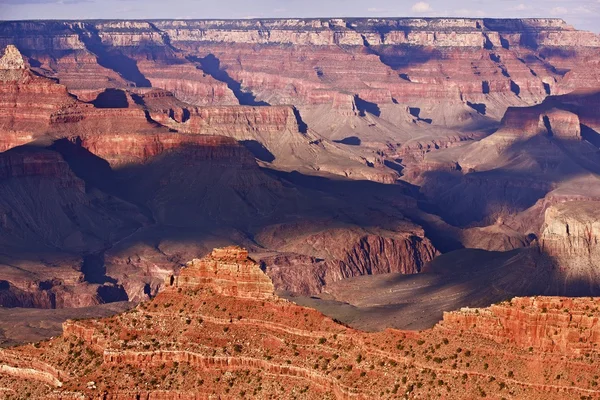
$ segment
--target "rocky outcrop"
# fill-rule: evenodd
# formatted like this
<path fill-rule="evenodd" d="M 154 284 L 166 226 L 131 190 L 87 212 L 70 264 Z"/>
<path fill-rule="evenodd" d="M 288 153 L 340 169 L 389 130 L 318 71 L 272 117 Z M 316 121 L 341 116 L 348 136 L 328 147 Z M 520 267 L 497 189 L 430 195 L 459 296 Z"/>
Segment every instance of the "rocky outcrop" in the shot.
<path fill-rule="evenodd" d="M 4 53 L 2 57 L 0 57 L 0 70 L 22 70 L 26 68 L 25 62 L 21 54 L 17 48 L 13 45 L 9 45 L 4 49 Z"/>
<path fill-rule="evenodd" d="M 439 253 L 422 231 L 415 229 L 411 232 L 410 226 L 403 226 L 402 231 L 373 230 L 369 231 L 353 227 L 332 227 L 319 229 L 315 226 L 304 226 L 300 224 L 276 225 L 266 229 L 256 236 L 257 241 L 266 247 L 277 248 L 278 254 L 263 256 L 261 260 L 268 275 L 272 278 L 277 289 L 309 295 L 315 295 L 321 292 L 324 286 L 352 277 L 393 273 L 414 274 L 421 272 L 422 267 Z"/>
<path fill-rule="evenodd" d="M 539 134 L 544 134 L 551 137 L 554 136 L 565 139 L 581 140 L 581 123 L 579 117 L 576 112 L 572 112 L 568 110 L 553 107 L 552 101 L 549 101 L 545 104 L 529 108 L 509 108 L 502 121 L 500 132 L 505 135 L 511 134 L 521 139 L 533 136 Z"/>
<path fill-rule="evenodd" d="M 561 257 L 581 257 L 593 260 L 598 248 L 598 242 L 600 235 L 600 216 L 596 202 L 573 201 L 553 205 L 546 209 L 545 216 L 545 222 L 541 239 L 543 249 L 552 256 Z"/>
<path fill-rule="evenodd" d="M 557 266 L 561 279 L 565 286 L 589 288 L 595 292 L 600 282 L 600 272 L 597 261 L 600 256 L 600 248 L 598 243 L 600 236 L 600 218 L 597 201 L 581 201 L 574 200 L 551 205 L 545 210 L 544 221 L 540 242 L 542 251 L 550 256 Z"/>
<path fill-rule="evenodd" d="M 19 51 L 13 46 L 8 46 L 5 54 L 0 60 L 0 115 L 0 151 L 4 151 L 12 147 L 23 144 L 42 134 L 50 128 L 52 113 L 73 104 L 74 100 L 70 97 L 65 86 L 60 85 L 53 81 L 35 75 L 27 68 Z"/>
<path fill-rule="evenodd" d="M 171 127 L 185 133 L 202 134 L 217 134 L 234 137 L 238 140 L 250 140 L 265 135 L 283 134 L 284 131 L 299 133 L 299 126 L 291 106 L 257 107 L 243 106 L 225 106 L 211 107 L 207 106 L 190 109 L 185 108 L 164 110 L 151 113 L 152 118 L 163 125 Z M 274 142 L 273 138 L 269 142 Z"/>
<path fill-rule="evenodd" d="M 186 264 L 177 277 L 171 276 L 167 278 L 165 283 L 166 287 L 183 288 L 196 287 L 201 286 L 210 288 L 220 295 L 240 297 L 259 298 L 269 298 L 274 296 L 274 287 L 272 282 L 262 271 L 259 265 L 249 257 L 247 251 L 238 247 L 228 247 L 220 249 L 214 249 L 211 254 L 202 259 L 196 259 Z"/>
<path fill-rule="evenodd" d="M 468 330 L 470 334 L 493 340 L 498 343 L 515 345 L 524 348 L 531 348 L 537 351 L 549 352 L 573 356 L 579 356 L 589 352 L 594 352 L 600 341 L 600 321 L 597 313 L 600 303 L 597 299 L 557 298 L 548 297 L 536 297 L 532 298 L 517 298 L 483 309 L 466 308 L 459 311 L 444 313 L 444 320 L 435 328 L 450 333 Z"/>
<path fill-rule="evenodd" d="M 32 177 L 58 179 L 60 187 L 67 188 L 73 188 L 84 193 L 85 187 L 84 182 L 74 176 L 70 170 L 68 165 L 58 153 L 49 151 L 38 150 L 34 148 L 22 147 L 0 154 L 0 181 L 5 180 Z"/>
<path fill-rule="evenodd" d="M 7 350 L 0 350 L 0 375 L 8 375 L 17 379 L 28 380 L 32 380 L 58 388 L 62 387 L 61 377 L 65 374 L 58 369 L 51 366 L 43 362 L 34 359 L 19 357 L 19 355 L 14 354 Z"/>
<path fill-rule="evenodd" d="M 255 165 L 254 159 L 237 141 L 223 136 L 203 135 L 192 135 L 175 133 L 139 134 L 134 133 L 130 134 L 106 134 L 102 135 L 76 136 L 70 139 L 75 143 L 107 161 L 115 167 L 133 164 L 142 164 L 153 158 L 171 150 L 186 151 L 197 160 L 213 161 L 215 163 L 230 161 L 234 162 L 238 165 Z"/>
<path fill-rule="evenodd" d="M 140 71 L 149 81 L 152 87 L 161 88 L 173 93 L 179 99 L 185 102 L 196 106 L 219 105 L 239 105 L 239 102 L 232 91 L 228 88 L 226 83 L 218 81 L 195 66 L 190 63 L 181 62 L 179 65 L 171 63 L 167 60 L 164 64 L 153 61 L 143 61 L 138 64 Z"/>

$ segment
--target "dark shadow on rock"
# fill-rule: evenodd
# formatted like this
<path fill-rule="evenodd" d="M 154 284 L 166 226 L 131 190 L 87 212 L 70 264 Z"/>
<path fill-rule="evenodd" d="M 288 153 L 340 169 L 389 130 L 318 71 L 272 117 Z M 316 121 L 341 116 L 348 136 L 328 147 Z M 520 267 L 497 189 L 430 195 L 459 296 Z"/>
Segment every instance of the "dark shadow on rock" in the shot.
<path fill-rule="evenodd" d="M 473 109 L 478 113 L 482 115 L 486 115 L 486 104 L 482 103 L 472 103 L 468 101 L 467 100 L 467 105 Z"/>
<path fill-rule="evenodd" d="M 89 254 L 84 256 L 81 267 L 81 271 L 84 275 L 84 278 L 86 282 L 95 284 L 116 283 L 115 279 L 106 276 L 106 268 L 104 256 L 104 253 L 97 253 L 95 254 Z"/>
<path fill-rule="evenodd" d="M 600 172 L 600 164 L 595 152 L 591 152 L 588 143 L 575 139 L 567 139 L 542 135 L 537 135 L 532 137 L 516 141 L 503 151 L 503 159 L 511 160 L 510 164 L 503 165 L 486 171 L 467 171 L 463 174 L 444 170 L 436 170 L 423 173 L 422 191 L 431 202 L 438 206 L 433 211 L 451 225 L 462 227 L 475 226 L 484 226 L 493 224 L 498 215 L 514 215 L 531 207 L 553 189 L 555 184 L 584 174 Z M 517 167 L 521 161 L 523 169 Z M 537 169 L 532 168 L 533 164 Z"/>
<path fill-rule="evenodd" d="M 570 50 L 566 48 L 549 47 L 545 47 L 540 50 L 540 56 L 544 58 L 544 59 L 549 58 L 557 58 L 568 59 L 573 58 L 577 56 L 577 52 L 574 50 Z"/>
<path fill-rule="evenodd" d="M 442 60 L 444 57 L 443 53 L 437 49 L 427 49 L 420 47 L 405 45 L 385 45 L 383 46 L 370 46 L 371 51 L 380 58 L 381 62 L 396 71 L 398 71 L 413 65 L 423 64 L 431 60 Z M 405 80 L 410 81 L 409 76 L 401 72 L 400 77 Z"/>
<path fill-rule="evenodd" d="M 112 183 L 114 179 L 113 171 L 109 163 L 105 160 L 97 156 L 82 146 L 82 140 L 78 137 L 71 140 L 65 138 L 57 140 L 47 148 L 61 154 L 69 166 L 78 177 L 86 182 L 86 186 L 90 185 L 109 193 L 115 192 Z"/>
<path fill-rule="evenodd" d="M 582 138 L 598 148 L 600 148 L 600 133 L 596 131 L 588 126 L 584 124 L 581 124 L 581 132 Z"/>
<path fill-rule="evenodd" d="M 272 162 L 275 160 L 275 156 L 261 143 L 255 140 L 244 140 L 239 142 L 245 147 L 259 160 L 266 162 Z"/>
<path fill-rule="evenodd" d="M 544 82 L 543 85 L 546 95 L 550 96 L 552 94 L 551 91 L 551 86 L 547 83 Z"/>
<path fill-rule="evenodd" d="M 98 287 L 97 292 L 99 296 L 103 303 L 109 303 L 120 302 L 129 300 L 128 296 L 123 286 L 119 285 L 103 285 Z"/>
<path fill-rule="evenodd" d="M 298 127 L 300 133 L 305 134 L 308 132 L 308 126 L 302 118 L 299 110 L 295 107 L 293 107 L 293 113 L 296 119 L 296 120 Z"/>
<path fill-rule="evenodd" d="M 336 143 L 353 146 L 360 146 L 361 144 L 361 139 L 355 136 L 350 136 L 352 137 L 347 137 L 343 139 L 339 140 L 334 140 L 335 144 Z"/>
<path fill-rule="evenodd" d="M 108 46 L 103 43 L 96 28 L 86 23 L 85 29 L 81 28 L 73 28 L 88 50 L 97 56 L 98 63 L 102 66 L 116 72 L 125 79 L 132 82 L 138 87 L 151 87 L 151 83 L 140 71 L 135 60 L 125 55 L 117 49 Z"/>
<path fill-rule="evenodd" d="M 379 107 L 376 103 L 370 102 L 362 99 L 357 95 L 355 95 L 355 102 L 357 107 L 359 111 L 359 116 L 364 116 L 369 113 L 377 117 L 381 116 L 381 111 Z"/>
<path fill-rule="evenodd" d="M 521 90 L 519 85 L 515 82 L 512 79 L 510 82 L 510 88 L 513 93 L 517 96 L 521 96 L 520 95 Z"/>
<path fill-rule="evenodd" d="M 102 92 L 97 97 L 92 103 L 96 108 L 128 108 L 129 104 L 128 103 L 127 97 L 124 91 L 117 89 L 113 89 L 109 88 Z"/>
<path fill-rule="evenodd" d="M 421 113 L 421 109 L 418 107 L 409 107 L 409 113 L 414 117 L 418 120 L 416 121 L 424 122 L 428 124 L 432 124 L 433 120 L 429 118 L 421 118 L 420 113 Z"/>
<path fill-rule="evenodd" d="M 398 163 L 389 160 L 385 160 L 384 163 L 385 166 L 397 172 L 402 176 L 402 175 L 404 168 L 403 166 Z"/>
<path fill-rule="evenodd" d="M 482 84 L 482 93 L 485 94 L 489 94 L 490 92 L 490 86 L 488 81 L 483 81 Z"/>
<path fill-rule="evenodd" d="M 234 94 L 241 105 L 254 106 L 269 106 L 269 103 L 262 101 L 257 101 L 255 96 L 253 93 L 242 90 L 241 83 L 232 78 L 225 69 L 222 68 L 220 60 L 213 54 L 209 54 L 205 57 L 201 58 L 190 56 L 187 58 L 191 61 L 199 64 L 202 71 L 219 81 L 225 83 Z"/>

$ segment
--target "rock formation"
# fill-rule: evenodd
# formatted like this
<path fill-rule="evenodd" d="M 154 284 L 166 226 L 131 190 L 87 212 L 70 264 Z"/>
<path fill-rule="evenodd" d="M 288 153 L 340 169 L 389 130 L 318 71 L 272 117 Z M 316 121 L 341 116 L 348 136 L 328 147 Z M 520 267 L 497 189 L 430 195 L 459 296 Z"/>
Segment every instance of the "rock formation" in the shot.
<path fill-rule="evenodd" d="M 532 298 L 517 298 L 483 309 L 465 308 L 455 312 L 444 313 L 443 322 L 438 325 L 437 329 L 453 333 L 467 329 L 471 335 L 484 337 L 502 344 L 508 344 L 537 351 L 568 355 L 574 357 L 583 356 L 588 357 L 595 352 L 600 335 L 597 312 L 599 306 L 598 299 L 590 298 L 583 299 L 577 298 L 536 297 Z"/>
<path fill-rule="evenodd" d="M 22 70 L 26 68 L 25 62 L 22 56 L 17 48 L 13 45 L 9 45 L 4 49 L 4 53 L 2 57 L 0 57 L 0 70 Z"/>
<path fill-rule="evenodd" d="M 221 249 L 214 249 L 211 254 L 200 260 L 194 259 L 183 268 L 179 276 L 171 276 L 166 279 L 166 287 L 193 288 L 199 287 L 208 288 L 221 295 L 258 299 L 267 299 L 274 296 L 274 287 L 271 281 L 261 270 L 258 264 L 248 257 L 248 252 L 238 247 L 230 247 Z"/>
<path fill-rule="evenodd" d="M 97 320 L 66 321 L 63 336 L 44 342 L 0 351 L 0 389 L 9 396 L 36 398 L 74 398 L 102 396 L 106 398 L 193 398 L 213 396 L 307 398 L 396 398 L 400 393 L 410 397 L 447 396 L 462 398 L 511 396 L 519 398 L 550 399 L 599 395 L 593 364 L 598 361 L 598 301 L 594 299 L 522 298 L 481 310 L 468 309 L 444 315 L 444 320 L 435 328 L 417 333 L 390 329 L 379 333 L 365 333 L 348 328 L 316 312 L 274 296 L 269 280 L 241 248 L 215 249 L 206 259 L 193 261 L 174 282 L 154 299 L 118 316 Z"/>
<path fill-rule="evenodd" d="M 309 295 L 319 294 L 325 286 L 351 277 L 395 273 L 416 274 L 422 271 L 423 266 L 437 255 L 437 251 L 422 231 L 408 232 L 411 228 L 406 226 L 398 232 L 391 231 L 369 232 L 354 228 L 332 228 L 303 233 L 303 227 L 296 225 L 289 227 L 279 225 L 263 231 L 257 238 L 259 242 L 267 247 L 280 249 L 278 255 L 268 255 L 261 258 L 267 273 L 274 281 L 278 289 Z M 286 244 L 276 243 L 283 236 Z M 290 229 L 296 231 L 291 234 Z"/>

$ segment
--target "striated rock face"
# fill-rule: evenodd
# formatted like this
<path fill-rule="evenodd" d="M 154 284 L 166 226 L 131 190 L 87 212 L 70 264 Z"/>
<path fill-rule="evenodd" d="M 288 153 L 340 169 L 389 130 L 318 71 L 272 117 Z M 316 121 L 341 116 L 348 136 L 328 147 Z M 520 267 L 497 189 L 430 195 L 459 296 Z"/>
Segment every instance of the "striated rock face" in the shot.
<path fill-rule="evenodd" d="M 63 326 L 63 335 L 45 342 L 0 351 L 0 386 L 17 397 L 70 399 L 102 397 L 110 399 L 150 398 L 169 399 L 192 399 L 216 396 L 320 399 L 324 398 L 345 399 L 396 398 L 399 392 L 419 398 L 451 396 L 458 399 L 509 396 L 531 399 L 559 399 L 598 395 L 594 364 L 599 360 L 598 299 L 520 298 L 485 309 L 445 313 L 444 321 L 433 329 L 417 332 L 391 330 L 375 333 L 360 332 L 337 323 L 314 310 L 302 307 L 274 296 L 268 279 L 240 247 L 213 250 L 208 258 L 190 263 L 174 285 L 161 292 L 155 299 L 121 315 L 98 320 L 67 321 Z M 251 291 L 229 291 L 237 284 Z M 260 282 L 261 288 L 246 285 Z"/>
<path fill-rule="evenodd" d="M 512 135 L 521 139 L 541 134 L 567 139 L 581 140 L 581 122 L 577 113 L 564 109 L 553 107 L 553 100 L 548 100 L 541 105 L 528 108 L 509 108 L 502 121 L 500 132 L 505 135 Z"/>
<path fill-rule="evenodd" d="M 263 273 L 258 264 L 249 258 L 247 250 L 235 246 L 212 250 L 211 254 L 202 259 L 195 259 L 188 263 L 177 277 L 171 276 L 166 279 L 165 284 L 168 287 L 185 288 L 202 286 L 213 290 L 220 295 L 259 299 L 274 297 L 274 286 L 270 279 Z"/>
<path fill-rule="evenodd" d="M 7 152 L 0 153 L 0 180 L 5 181 L 5 180 L 31 177 L 53 179 L 57 179 L 61 182 L 60 186 L 66 188 L 74 188 L 83 193 L 85 189 L 84 182 L 74 176 L 70 170 L 68 165 L 58 153 L 47 151 L 37 151 L 33 149 L 22 148 Z"/>
<path fill-rule="evenodd" d="M 4 56 L 0 60 L 0 152 L 16 146 L 24 144 L 49 130 L 51 123 L 51 114 L 65 107 L 73 105 L 74 101 L 69 95 L 65 86 L 60 85 L 51 80 L 36 76 L 26 68 L 22 56 L 14 46 L 7 46 Z"/>
<path fill-rule="evenodd" d="M 346 228 L 330 229 L 297 237 L 285 232 L 281 227 L 276 227 L 274 232 L 264 232 L 258 238 L 261 243 L 275 245 L 283 254 L 261 258 L 267 273 L 273 280 L 278 289 L 309 295 L 319 294 L 325 286 L 344 279 L 358 276 L 386 274 L 390 273 L 417 274 L 427 262 L 431 261 L 438 253 L 429 240 L 420 232 L 409 233 L 387 232 L 368 233 L 357 229 Z M 288 237 L 285 244 L 278 246 L 267 237 L 272 234 Z"/>
<path fill-rule="evenodd" d="M 541 243 L 542 250 L 553 258 L 559 267 L 567 284 L 595 287 L 600 281 L 600 272 L 597 261 L 600 254 L 599 240 L 600 236 L 600 217 L 597 201 L 569 201 L 549 206 L 545 211 L 544 224 L 542 228 Z"/>
<path fill-rule="evenodd" d="M 254 139 L 259 135 L 283 134 L 286 130 L 293 132 L 299 132 L 298 123 L 293 113 L 293 108 L 288 106 L 258 107 L 240 106 L 236 107 L 218 106 L 211 106 L 192 109 L 164 110 L 160 113 L 156 112 L 151 114 L 156 121 L 183 132 L 198 134 L 220 134 L 233 137 L 239 140 L 245 140 Z"/>
<path fill-rule="evenodd" d="M 598 245 L 599 229 L 599 216 L 596 202 L 573 201 L 558 204 L 548 207 L 545 213 L 545 223 L 543 228 L 542 243 L 545 250 L 552 256 L 588 256 L 592 259 Z"/>
<path fill-rule="evenodd" d="M 221 136 L 203 135 L 199 136 L 173 133 L 141 134 L 110 134 L 76 137 L 71 140 L 94 154 L 107 160 L 112 166 L 116 167 L 133 164 L 142 164 L 155 157 L 172 150 L 189 149 L 189 155 L 199 160 L 211 161 L 215 163 L 233 161 L 240 165 L 255 165 L 255 161 L 247 151 L 233 139 Z"/>
<path fill-rule="evenodd" d="M 560 57 L 566 47 L 575 60 L 593 57 L 600 44 L 599 35 L 578 31 L 559 19 L 524 19 L 520 20 L 449 18 L 370 18 L 366 19 L 188 20 L 72 22 L 5 22 L 0 27 L 0 44 L 16 44 L 48 71 L 57 76 L 74 91 L 83 95 L 88 91 L 105 87 L 150 86 L 171 90 L 181 99 L 196 105 L 223 104 L 293 104 L 297 105 L 340 104 L 341 98 L 349 95 L 378 105 L 398 102 L 430 112 L 443 125 L 456 125 L 456 119 L 470 120 L 475 117 L 468 112 L 500 118 L 508 106 L 538 103 L 547 95 L 561 92 L 562 71 L 582 63 Z M 575 72 L 565 78 L 565 87 L 576 88 L 583 79 Z"/>
<path fill-rule="evenodd" d="M 530 347 L 536 351 L 549 352 L 573 356 L 578 356 L 595 352 L 600 341 L 600 321 L 597 313 L 600 307 L 599 299 L 589 299 L 545 297 L 534 297 L 532 298 L 516 298 L 485 309 L 474 309 L 466 308 L 459 311 L 444 313 L 444 318 L 437 328 L 450 334 L 460 331 L 469 331 L 469 334 L 483 337 L 504 344 L 515 345 L 522 348 Z"/>

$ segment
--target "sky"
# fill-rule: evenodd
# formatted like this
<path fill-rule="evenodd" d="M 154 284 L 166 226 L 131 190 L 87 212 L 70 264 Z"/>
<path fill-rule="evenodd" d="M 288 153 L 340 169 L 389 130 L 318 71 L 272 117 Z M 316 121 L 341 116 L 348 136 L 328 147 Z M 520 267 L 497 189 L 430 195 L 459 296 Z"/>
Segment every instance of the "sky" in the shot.
<path fill-rule="evenodd" d="M 112 19 L 227 18 L 276 18 L 299 17 L 400 17 L 413 16 L 488 17 L 522 18 L 529 17 L 545 17 L 562 18 L 575 27 L 600 33 L 600 0 L 400 0 L 0 0 L 0 20 L 31 19 Z"/>

